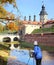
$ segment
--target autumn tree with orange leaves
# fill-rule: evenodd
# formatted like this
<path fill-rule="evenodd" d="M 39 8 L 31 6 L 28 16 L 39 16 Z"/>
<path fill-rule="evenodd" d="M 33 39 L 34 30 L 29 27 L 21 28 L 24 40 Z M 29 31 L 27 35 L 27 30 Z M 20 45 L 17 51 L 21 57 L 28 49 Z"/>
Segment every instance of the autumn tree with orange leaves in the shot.
<path fill-rule="evenodd" d="M 21 30 L 23 26 L 21 20 L 19 23 L 18 20 L 16 24 L 16 22 L 9 22 L 7 25 L 8 29 L 12 31 L 17 31 Z M 17 23 L 18 23 L 18 24 L 17 25 Z"/>
<path fill-rule="evenodd" d="M 16 26 L 15 22 L 11 22 L 7 24 L 8 29 L 12 31 L 18 31 L 18 26 Z"/>

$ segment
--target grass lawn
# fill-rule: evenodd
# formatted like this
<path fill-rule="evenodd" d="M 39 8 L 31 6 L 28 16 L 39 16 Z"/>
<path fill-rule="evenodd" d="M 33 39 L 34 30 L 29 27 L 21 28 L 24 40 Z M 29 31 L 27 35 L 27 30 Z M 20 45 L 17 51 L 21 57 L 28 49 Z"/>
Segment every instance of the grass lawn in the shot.
<path fill-rule="evenodd" d="M 32 33 L 32 34 L 39 33 L 45 33 L 50 32 L 54 32 L 54 27 L 50 27 L 52 28 L 47 28 L 35 29 Z"/>
<path fill-rule="evenodd" d="M 33 49 L 34 47 L 33 43 L 29 43 L 25 42 L 21 41 L 23 42 L 20 42 L 21 48 L 24 48 Z M 39 42 L 39 45 L 43 51 L 44 50 L 54 52 L 54 47 L 52 46 L 41 45 Z"/>

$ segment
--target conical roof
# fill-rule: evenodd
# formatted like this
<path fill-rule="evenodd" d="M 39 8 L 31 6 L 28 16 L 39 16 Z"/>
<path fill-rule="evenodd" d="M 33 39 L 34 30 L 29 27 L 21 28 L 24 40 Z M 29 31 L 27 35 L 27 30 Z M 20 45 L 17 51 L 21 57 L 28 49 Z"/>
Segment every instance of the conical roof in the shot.
<path fill-rule="evenodd" d="M 45 12 L 45 7 L 46 6 L 42 5 L 42 10 L 41 10 L 39 15 L 48 15 L 46 11 Z"/>

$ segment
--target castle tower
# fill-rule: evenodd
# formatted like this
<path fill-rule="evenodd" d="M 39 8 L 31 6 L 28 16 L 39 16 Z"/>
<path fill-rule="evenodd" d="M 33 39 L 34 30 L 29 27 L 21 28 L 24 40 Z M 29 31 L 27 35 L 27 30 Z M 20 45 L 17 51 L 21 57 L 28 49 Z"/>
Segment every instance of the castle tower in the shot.
<path fill-rule="evenodd" d="M 40 14 L 40 22 L 45 23 L 47 22 L 47 15 L 48 15 L 46 11 L 45 12 L 45 7 L 43 3 L 42 7 L 42 11 L 41 9 L 39 16 Z"/>
<path fill-rule="evenodd" d="M 31 16 L 29 16 L 29 21 L 31 21 Z"/>
<path fill-rule="evenodd" d="M 34 17 L 33 21 L 36 21 L 36 15 L 34 15 Z"/>
<path fill-rule="evenodd" d="M 24 16 L 24 21 L 26 21 L 26 16 Z"/>

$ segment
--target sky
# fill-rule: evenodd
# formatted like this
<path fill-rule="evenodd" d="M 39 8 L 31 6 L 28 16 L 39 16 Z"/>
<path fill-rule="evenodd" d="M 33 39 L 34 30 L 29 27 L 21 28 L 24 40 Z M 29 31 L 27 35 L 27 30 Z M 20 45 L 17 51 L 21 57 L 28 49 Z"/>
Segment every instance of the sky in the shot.
<path fill-rule="evenodd" d="M 36 20 L 39 21 L 40 19 L 39 13 L 40 13 L 42 5 L 43 4 L 44 3 L 46 11 L 48 14 L 48 19 L 50 19 L 54 18 L 54 0 L 17 0 L 16 1 L 17 6 L 19 10 L 17 13 L 17 10 L 15 8 L 14 9 L 12 5 L 8 5 L 5 7 L 7 11 L 14 13 L 16 16 L 21 16 L 21 19 L 23 19 L 25 15 L 27 18 L 26 18 L 28 21 L 29 17 L 30 16 L 31 16 L 31 20 L 33 20 L 33 16 L 36 15 Z M 43 3 L 42 3 L 42 1 L 45 1 Z"/>

